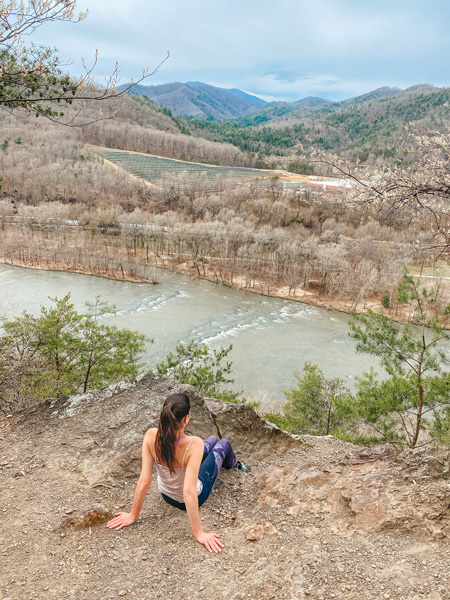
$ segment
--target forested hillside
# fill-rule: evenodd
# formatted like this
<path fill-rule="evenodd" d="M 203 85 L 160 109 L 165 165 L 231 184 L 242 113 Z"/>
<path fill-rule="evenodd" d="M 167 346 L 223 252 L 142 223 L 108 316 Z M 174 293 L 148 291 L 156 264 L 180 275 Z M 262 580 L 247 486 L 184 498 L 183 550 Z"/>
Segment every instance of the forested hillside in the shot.
<path fill-rule="evenodd" d="M 262 167 L 268 156 L 282 157 L 297 152 L 296 145 L 302 144 L 307 151 L 315 148 L 336 152 L 353 161 L 358 160 L 370 165 L 374 165 L 404 160 L 402 149 L 405 143 L 405 125 L 413 121 L 423 132 L 430 128 L 442 129 L 450 120 L 450 88 L 436 88 L 426 85 L 418 85 L 403 91 L 393 88 L 381 88 L 368 94 L 338 103 L 328 103 L 312 97 L 296 103 L 272 103 L 248 116 L 222 122 L 212 122 L 195 119 L 183 120 L 186 128 L 193 134 L 215 141 L 228 142 L 245 151 L 259 153 Z"/>
<path fill-rule="evenodd" d="M 181 133 L 176 121 L 164 109 L 130 96 L 109 100 L 101 105 L 106 116 L 118 110 L 114 118 L 101 121 L 86 126 L 66 127 L 43 118 L 29 118 L 25 113 L 13 115 L 4 112 L 0 112 L 0 189 L 18 194 L 28 202 L 36 203 L 44 201 L 83 202 L 98 206 L 112 198 L 117 203 L 135 206 L 145 195 L 146 186 L 144 182 L 104 163 L 89 150 L 89 144 L 142 152 L 178 159 L 222 165 L 237 166 L 253 166 L 254 158 L 230 144 L 216 143 Z M 80 126 L 99 118 L 98 106 L 93 103 L 86 103 L 77 122 Z M 76 111 L 74 107 L 67 107 L 67 115 Z"/>
<path fill-rule="evenodd" d="M 228 143 L 218 143 L 180 132 L 188 122 L 142 98 L 127 97 L 115 118 L 76 128 L 63 127 L 44 118 L 21 118 L 1 114 L 0 167 L 3 190 L 0 200 L 1 260 L 40 266 L 43 256 L 61 268 L 82 269 L 83 257 L 92 256 L 105 274 L 121 273 L 126 260 L 154 264 L 265 293 L 271 293 L 348 309 L 366 307 L 368 302 L 382 300 L 396 312 L 398 305 L 395 292 L 404 264 L 424 269 L 434 264 L 441 250 L 431 252 L 425 248 L 433 243 L 429 212 L 423 210 L 412 219 L 407 210 L 373 212 L 367 207 L 348 204 L 348 197 L 319 189 L 294 188 L 287 191 L 276 177 L 256 178 L 250 174 L 245 180 L 222 179 L 213 191 L 209 181 L 200 175 L 164 173 L 151 184 L 107 162 L 90 149 L 91 144 L 187 160 L 235 166 L 253 166 L 265 160 Z M 328 112 L 325 118 L 342 119 L 342 127 L 348 122 L 342 117 L 363 107 L 374 121 L 374 107 L 385 101 L 395 116 L 395 106 L 390 104 L 405 93 Z M 410 93 L 410 113 L 417 112 L 417 98 L 447 114 L 441 91 Z M 324 127 L 323 114 L 327 107 L 302 107 L 309 112 L 310 123 Z M 270 128 L 246 127 L 243 132 L 284 134 L 278 118 Z M 99 115 L 96 108 L 88 105 L 79 117 L 89 122 Z M 292 119 L 286 125 L 306 139 L 303 129 L 312 128 Z M 120 99 L 115 99 L 107 109 L 120 109 Z M 285 153 L 293 152 L 286 142 Z M 316 111 L 322 118 L 312 119 Z"/>
<path fill-rule="evenodd" d="M 332 104 L 319 98 L 309 97 L 294 103 L 282 102 L 270 103 L 264 106 L 253 105 L 254 112 L 242 117 L 225 120 L 208 120 L 178 116 L 147 98 L 136 94 L 110 101 L 117 106 L 125 102 L 124 109 L 113 119 L 95 126 L 84 128 L 80 139 L 99 145 L 160 155 L 185 160 L 233 166 L 250 166 L 262 168 L 281 167 L 300 172 L 312 172 L 301 157 L 299 166 L 295 167 L 296 155 L 302 155 L 316 149 L 334 152 L 351 161 L 359 161 L 369 166 L 375 166 L 387 163 L 404 163 L 406 159 L 403 150 L 406 144 L 405 126 L 412 122 L 424 133 L 428 128 L 443 130 L 450 121 L 450 88 L 437 88 L 427 85 L 418 85 L 403 91 L 396 88 L 380 88 L 362 96 Z M 85 114 L 86 118 L 93 115 L 94 109 L 88 108 Z M 198 84 L 196 91 L 211 87 Z"/>
<path fill-rule="evenodd" d="M 141 152 L 185 160 L 232 166 L 253 166 L 254 159 L 230 144 L 216 143 L 181 133 L 179 126 L 166 110 L 148 102 L 147 103 L 131 96 L 109 100 L 101 105 L 106 116 L 118 110 L 115 117 L 84 126 L 67 127 L 54 123 L 44 118 L 28 118 L 25 113 L 13 116 L 5 112 L 0 113 L 0 175 L 4 190 L 17 190 L 20 194 L 37 200 L 74 197 L 80 199 L 91 197 L 108 198 L 109 194 L 122 198 L 134 194 L 131 190 L 141 189 L 142 183 L 117 170 L 103 165 L 88 152 L 87 144 L 95 144 L 108 147 Z M 78 119 L 77 124 L 89 123 L 99 117 L 99 107 L 93 103 L 86 103 Z M 67 107 L 66 114 L 75 113 L 75 108 Z"/>

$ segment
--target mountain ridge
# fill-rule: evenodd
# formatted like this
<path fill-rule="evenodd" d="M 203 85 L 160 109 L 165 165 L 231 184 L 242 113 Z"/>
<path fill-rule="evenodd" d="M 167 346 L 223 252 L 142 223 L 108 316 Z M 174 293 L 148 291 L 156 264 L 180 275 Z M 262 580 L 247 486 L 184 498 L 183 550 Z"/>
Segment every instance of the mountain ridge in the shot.
<path fill-rule="evenodd" d="M 203 87 L 216 89 L 233 95 L 251 104 L 260 105 L 264 105 L 269 103 L 255 95 L 253 95 L 236 88 L 231 88 L 231 89 L 214 86 L 200 82 L 187 82 L 187 85 L 196 87 Z"/>
<path fill-rule="evenodd" d="M 219 120 L 247 115 L 265 105 L 266 101 L 235 88 L 228 90 L 199 82 L 176 82 L 154 86 L 146 86 L 137 84 L 132 87 L 130 93 L 144 96 L 159 105 L 165 107 L 176 115 L 207 119 L 214 119 Z M 119 92 L 127 88 L 127 83 L 117 88 Z"/>
<path fill-rule="evenodd" d="M 368 93 L 338 102 L 329 102 L 314 98 L 300 100 L 294 103 L 283 102 L 269 103 L 248 115 L 218 123 L 202 122 L 198 120 L 186 120 L 186 127 L 192 134 L 211 140 L 231 143 L 245 152 L 253 152 L 262 157 L 290 156 L 301 146 L 307 151 L 317 149 L 340 153 L 344 159 L 375 165 L 409 160 L 404 151 L 409 139 L 404 127 L 413 122 L 420 132 L 426 133 L 428 129 L 444 128 L 450 123 L 450 88 L 440 88 L 425 84 L 418 84 L 402 90 L 385 86 Z"/>
<path fill-rule="evenodd" d="M 441 89 L 430 84 L 417 84 L 405 89 L 393 86 L 382 86 L 366 93 L 346 99 L 334 102 L 320 97 L 310 96 L 293 101 L 276 101 L 268 102 L 256 96 L 235 88 L 222 88 L 196 81 L 190 81 L 185 83 L 176 82 L 152 86 L 134 85 L 130 93 L 140 95 L 171 111 L 174 115 L 199 119 L 214 120 L 243 119 L 243 126 L 256 125 L 281 118 L 299 111 L 303 114 L 310 111 L 316 111 L 327 106 L 334 111 L 363 104 L 375 100 L 392 98 L 404 94 L 429 94 Z M 118 91 L 125 89 L 129 84 L 124 84 L 118 87 Z"/>

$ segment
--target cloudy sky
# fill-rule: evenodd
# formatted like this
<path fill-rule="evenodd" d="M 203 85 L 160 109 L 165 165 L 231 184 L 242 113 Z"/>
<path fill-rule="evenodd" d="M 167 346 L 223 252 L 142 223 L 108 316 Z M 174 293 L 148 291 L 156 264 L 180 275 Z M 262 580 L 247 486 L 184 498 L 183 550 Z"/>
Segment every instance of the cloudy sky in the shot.
<path fill-rule="evenodd" d="M 79 24 L 63 23 L 46 24 L 34 33 L 33 38 L 36 42 L 56 47 L 61 57 L 72 62 L 68 69 L 73 76 L 81 73 L 81 57 L 90 65 L 98 48 L 99 58 L 95 73 L 95 79 L 101 83 L 114 68 L 115 60 L 119 61 L 121 84 L 139 78 L 144 68 L 154 69 L 170 50 L 170 57 L 146 83 L 153 85 L 177 81 L 199 81 L 226 88 L 238 88 L 268 100 L 296 100 L 311 95 L 334 100 L 352 97 L 385 85 L 403 88 L 419 83 L 429 83 L 439 86 L 450 86 L 450 1 L 444 0 L 226 0 L 78 0 L 78 8 L 90 10 L 87 19 Z"/>

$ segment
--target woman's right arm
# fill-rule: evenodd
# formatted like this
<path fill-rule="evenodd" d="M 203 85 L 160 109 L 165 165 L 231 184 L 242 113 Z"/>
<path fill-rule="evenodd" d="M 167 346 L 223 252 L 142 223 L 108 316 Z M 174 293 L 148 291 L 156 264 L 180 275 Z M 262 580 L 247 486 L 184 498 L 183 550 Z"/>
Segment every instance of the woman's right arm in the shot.
<path fill-rule="evenodd" d="M 194 438 L 188 457 L 186 469 L 183 493 L 186 509 L 193 533 L 197 541 L 205 546 L 209 551 L 218 553 L 224 547 L 217 534 L 213 533 L 207 533 L 203 531 L 199 515 L 199 511 L 197 491 L 197 485 L 198 475 L 203 455 L 204 446 L 201 438 Z"/>
<path fill-rule="evenodd" d="M 137 484 L 132 508 L 130 513 L 117 513 L 113 519 L 107 523 L 107 528 L 118 530 L 135 522 L 138 518 L 144 502 L 151 485 L 154 460 L 150 450 L 150 440 L 152 436 L 152 432 L 150 429 L 145 435 L 142 448 L 142 464 L 141 473 Z"/>

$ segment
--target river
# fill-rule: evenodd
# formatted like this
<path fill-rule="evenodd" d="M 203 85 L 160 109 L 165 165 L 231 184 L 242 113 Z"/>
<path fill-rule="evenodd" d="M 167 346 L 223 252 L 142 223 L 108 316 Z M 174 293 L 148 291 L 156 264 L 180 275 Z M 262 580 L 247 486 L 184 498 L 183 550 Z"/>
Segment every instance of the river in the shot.
<path fill-rule="evenodd" d="M 296 382 L 294 371 L 301 369 L 306 360 L 318 364 L 327 377 L 341 377 L 350 388 L 353 384 L 355 376 L 372 367 L 379 368 L 377 359 L 356 353 L 354 341 L 348 336 L 348 315 L 309 306 L 301 303 L 258 295 L 207 281 L 195 279 L 156 268 L 157 285 L 122 282 L 77 274 L 36 270 L 0 264 L 0 310 L 10 316 L 16 315 L 25 310 L 37 315 L 42 304 L 50 305 L 49 296 L 61 298 L 69 292 L 77 310 L 82 310 L 86 301 L 99 297 L 116 305 L 118 314 L 104 317 L 107 322 L 139 331 L 154 339 L 154 344 L 148 344 L 145 360 L 150 369 L 181 341 L 188 343 L 191 339 L 205 342 L 214 347 L 234 345 L 230 357 L 233 363 L 234 388 L 255 399 L 263 393 L 274 400 L 283 400 L 282 390 L 293 386 Z"/>

